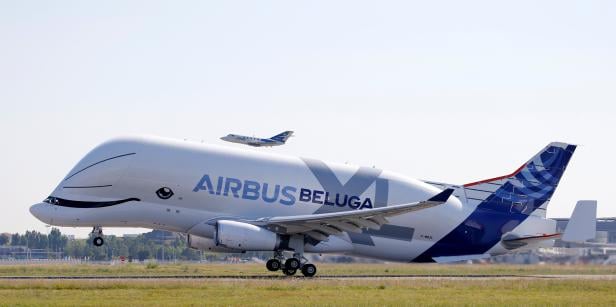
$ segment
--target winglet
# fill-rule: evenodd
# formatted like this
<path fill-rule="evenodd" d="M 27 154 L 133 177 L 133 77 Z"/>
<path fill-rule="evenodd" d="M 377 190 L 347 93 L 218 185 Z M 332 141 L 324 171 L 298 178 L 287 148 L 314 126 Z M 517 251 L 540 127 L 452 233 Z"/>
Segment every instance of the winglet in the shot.
<path fill-rule="evenodd" d="M 446 202 L 453 193 L 454 191 L 454 189 L 448 188 L 450 189 L 446 189 L 438 194 L 429 199 L 428 200 L 428 201 L 433 202 L 438 202 L 442 203 Z"/>

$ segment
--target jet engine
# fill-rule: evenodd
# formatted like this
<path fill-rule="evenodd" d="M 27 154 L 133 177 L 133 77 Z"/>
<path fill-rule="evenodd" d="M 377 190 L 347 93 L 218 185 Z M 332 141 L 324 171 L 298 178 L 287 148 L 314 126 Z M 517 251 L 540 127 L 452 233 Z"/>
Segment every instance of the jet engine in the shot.
<path fill-rule="evenodd" d="M 221 246 L 217 246 L 214 240 L 210 238 L 203 237 L 189 234 L 188 236 L 187 243 L 189 247 L 194 249 L 213 252 L 226 253 L 236 253 L 243 252 L 243 250 L 239 250 L 227 248 Z"/>
<path fill-rule="evenodd" d="M 282 236 L 263 228 L 250 224 L 236 221 L 224 220 L 218 220 L 216 227 L 215 242 L 217 246 L 247 251 L 272 251 L 280 248 L 281 242 L 286 241 L 288 245 L 288 236 Z M 287 237 L 285 241 L 284 237 Z"/>

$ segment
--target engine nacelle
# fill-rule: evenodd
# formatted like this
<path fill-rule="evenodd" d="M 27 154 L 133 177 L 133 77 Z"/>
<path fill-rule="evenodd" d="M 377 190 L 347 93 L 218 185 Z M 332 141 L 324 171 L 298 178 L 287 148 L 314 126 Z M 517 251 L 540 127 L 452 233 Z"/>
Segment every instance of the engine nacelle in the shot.
<path fill-rule="evenodd" d="M 192 235 L 188 235 L 187 243 L 189 247 L 194 249 L 213 252 L 226 253 L 237 253 L 245 251 L 241 250 L 232 249 L 216 245 L 215 241 L 213 239 Z"/>
<path fill-rule="evenodd" d="M 215 243 L 219 246 L 234 249 L 249 251 L 272 251 L 277 249 L 280 247 L 282 239 L 280 235 L 263 228 L 254 225 L 236 221 L 224 220 L 217 221 L 216 230 Z"/>

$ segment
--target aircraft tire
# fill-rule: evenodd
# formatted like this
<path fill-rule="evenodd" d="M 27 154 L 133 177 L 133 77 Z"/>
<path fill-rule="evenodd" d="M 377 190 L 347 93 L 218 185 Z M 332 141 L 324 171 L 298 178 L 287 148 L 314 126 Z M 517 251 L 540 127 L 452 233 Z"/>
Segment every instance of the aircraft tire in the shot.
<path fill-rule="evenodd" d="M 277 259 L 269 259 L 266 264 L 266 268 L 270 271 L 275 272 L 273 271 L 278 271 L 281 267 L 282 266 L 281 262 Z"/>
<path fill-rule="evenodd" d="M 287 276 L 291 276 L 295 275 L 297 270 L 293 269 L 288 269 L 284 268 L 286 269 L 282 269 L 282 272 Z"/>
<path fill-rule="evenodd" d="M 299 259 L 295 258 L 290 258 L 285 261 L 285 268 L 292 270 L 296 270 L 299 269 L 301 263 Z"/>
<path fill-rule="evenodd" d="M 104 241 L 102 237 L 95 237 L 93 240 L 93 244 L 98 247 L 102 246 L 104 243 Z"/>
<path fill-rule="evenodd" d="M 317 270 L 315 265 L 311 264 L 305 264 L 301 269 L 302 274 L 306 277 L 312 277 L 316 274 Z"/>

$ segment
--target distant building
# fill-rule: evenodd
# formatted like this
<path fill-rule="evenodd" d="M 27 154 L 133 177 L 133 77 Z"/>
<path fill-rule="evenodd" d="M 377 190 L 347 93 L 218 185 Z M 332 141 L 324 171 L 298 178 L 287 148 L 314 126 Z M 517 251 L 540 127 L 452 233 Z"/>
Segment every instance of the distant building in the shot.
<path fill-rule="evenodd" d="M 158 242 L 174 240 L 178 238 L 179 234 L 172 232 L 160 230 L 153 230 L 151 231 L 146 233 L 140 234 L 124 234 L 123 237 L 126 238 L 136 238 L 141 235 L 143 235 L 146 239 L 151 240 L 157 241 Z"/>
<path fill-rule="evenodd" d="M 154 240 L 159 242 L 176 240 L 179 236 L 179 234 L 172 232 L 160 230 L 154 230 L 152 231 L 144 234 L 145 238 L 149 240 Z"/>
<path fill-rule="evenodd" d="M 616 243 L 616 218 L 612 217 L 606 218 L 597 218 L 597 234 L 595 239 L 590 242 L 603 243 Z M 564 231 L 569 220 L 568 218 L 556 218 L 557 224 L 556 232 L 564 232 Z M 565 243 L 557 239 L 555 247 L 566 247 L 570 245 Z"/>
<path fill-rule="evenodd" d="M 30 250 L 25 246 L 13 246 L 3 245 L 5 246 L 0 246 L 0 259 L 19 259 L 26 258 L 29 253 Z"/>

